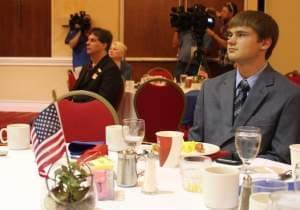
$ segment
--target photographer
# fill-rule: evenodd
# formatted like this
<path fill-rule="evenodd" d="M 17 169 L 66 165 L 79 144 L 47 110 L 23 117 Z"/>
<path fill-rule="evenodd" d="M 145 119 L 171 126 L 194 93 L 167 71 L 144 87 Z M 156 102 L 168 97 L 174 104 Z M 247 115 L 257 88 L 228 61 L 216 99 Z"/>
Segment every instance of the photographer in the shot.
<path fill-rule="evenodd" d="M 90 59 L 86 51 L 86 43 L 89 31 L 91 29 L 91 25 L 90 16 L 83 11 L 80 11 L 79 16 L 78 13 L 74 13 L 76 14 L 70 16 L 69 27 L 70 29 L 65 39 L 65 44 L 68 44 L 72 49 L 72 56 L 73 72 L 75 77 L 78 78 L 80 71 L 82 67 L 90 62 Z"/>
<path fill-rule="evenodd" d="M 217 59 L 212 59 L 211 67 L 213 68 L 213 76 L 218 76 L 218 75 L 226 72 L 233 69 L 233 63 L 228 59 L 226 47 L 227 45 L 227 31 L 228 23 L 233 16 L 238 12 L 237 7 L 234 3 L 230 2 L 227 2 L 222 8 L 221 13 L 220 11 L 219 18 L 220 24 L 219 28 L 215 31 L 209 28 L 206 29 L 206 33 L 217 43 L 218 47 L 218 54 L 217 63 L 214 61 Z"/>
<path fill-rule="evenodd" d="M 178 48 L 178 54 L 177 52 L 178 61 L 175 68 L 174 75 L 178 83 L 181 74 L 193 75 L 197 75 L 198 71 L 200 65 L 203 65 L 203 58 L 207 53 L 211 43 L 211 39 L 205 31 L 207 24 L 207 15 L 205 12 L 205 7 L 195 4 L 192 8 L 188 8 L 188 12 L 185 12 L 183 7 L 172 8 L 171 19 L 171 26 L 177 29 L 173 36 L 172 45 L 173 47 Z"/>

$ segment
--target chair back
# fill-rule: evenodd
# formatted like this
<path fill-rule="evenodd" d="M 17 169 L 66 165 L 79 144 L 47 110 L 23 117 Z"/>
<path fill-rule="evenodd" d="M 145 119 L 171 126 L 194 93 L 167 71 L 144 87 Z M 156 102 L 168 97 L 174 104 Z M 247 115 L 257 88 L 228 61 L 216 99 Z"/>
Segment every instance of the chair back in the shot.
<path fill-rule="evenodd" d="M 105 142 L 105 128 L 107 125 L 118 124 L 119 120 L 117 114 L 115 110 L 107 100 L 101 96 L 95 93 L 81 90 L 71 91 L 57 99 L 61 120 L 63 129 L 66 142 L 79 141 L 86 142 L 97 141 L 101 141 Z M 88 96 L 95 99 L 87 102 L 74 102 L 72 99 L 73 96 L 78 96 L 83 95 Z"/>
<path fill-rule="evenodd" d="M 291 81 L 299 85 L 300 85 L 300 74 L 298 70 L 293 70 L 295 71 L 292 71 L 286 74 L 286 77 Z"/>
<path fill-rule="evenodd" d="M 72 70 L 68 70 L 67 75 L 68 73 L 68 82 L 67 80 L 68 84 L 68 90 L 72 90 L 76 82 L 76 79 L 74 73 L 73 74 Z"/>
<path fill-rule="evenodd" d="M 173 80 L 173 76 L 170 72 L 170 71 L 164 68 L 160 67 L 154 67 L 147 71 L 147 74 L 151 76 L 161 76 L 167 79 L 172 80 Z"/>
<path fill-rule="evenodd" d="M 134 98 L 134 104 L 136 113 L 138 117 L 145 120 L 146 133 L 145 131 L 145 141 L 156 142 L 156 138 L 155 134 L 157 131 L 168 130 L 178 130 L 183 114 L 185 107 L 185 97 L 183 92 L 177 84 L 170 80 L 161 78 L 157 78 L 148 81 L 142 84 L 137 91 Z"/>

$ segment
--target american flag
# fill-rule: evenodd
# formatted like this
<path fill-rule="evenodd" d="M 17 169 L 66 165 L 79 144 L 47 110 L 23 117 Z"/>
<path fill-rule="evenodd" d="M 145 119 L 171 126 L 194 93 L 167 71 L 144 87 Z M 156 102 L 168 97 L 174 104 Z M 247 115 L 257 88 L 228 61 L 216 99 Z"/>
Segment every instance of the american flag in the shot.
<path fill-rule="evenodd" d="M 38 117 L 34 120 L 31 131 L 31 137 L 33 145 L 33 150 L 35 154 L 35 158 L 38 166 L 39 176 L 47 178 L 47 174 L 45 168 L 52 164 L 62 157 L 66 150 L 63 132 L 60 122 L 57 105 L 57 103 L 53 103 L 50 105 L 40 113 Z"/>

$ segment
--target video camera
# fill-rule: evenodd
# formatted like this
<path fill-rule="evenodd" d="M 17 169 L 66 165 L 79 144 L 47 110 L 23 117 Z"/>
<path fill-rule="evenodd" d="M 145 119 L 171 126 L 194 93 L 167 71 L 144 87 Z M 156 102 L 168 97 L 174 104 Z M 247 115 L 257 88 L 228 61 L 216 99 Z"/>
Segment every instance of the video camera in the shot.
<path fill-rule="evenodd" d="M 206 31 L 206 28 L 213 28 L 215 24 L 215 17 L 214 17 L 210 15 L 206 12 L 206 7 L 203 7 L 205 6 L 199 4 L 195 4 L 195 5 L 189 8 L 188 7 L 186 12 L 183 6 L 175 7 L 171 7 L 170 20 L 171 26 L 176 28 L 178 32 L 183 31 L 191 30 L 192 33 L 197 45 L 197 51 L 194 52 L 193 60 L 197 61 L 199 64 L 203 63 L 204 56 L 202 51 L 202 47 L 203 37 Z"/>
<path fill-rule="evenodd" d="M 206 12 L 206 8 L 202 5 L 196 3 L 193 7 L 187 8 L 187 11 L 185 11 L 183 6 L 175 7 L 171 7 L 170 20 L 171 26 L 177 28 L 178 31 L 185 31 L 190 29 L 194 31 L 204 31 L 207 27 L 211 28 L 214 27 L 215 19 L 215 18 L 211 16 Z"/>
<path fill-rule="evenodd" d="M 78 13 L 72 14 L 70 15 L 69 26 L 71 30 L 77 30 L 86 31 L 90 29 L 91 27 L 91 20 L 89 15 L 84 11 L 80 11 L 78 15 Z"/>

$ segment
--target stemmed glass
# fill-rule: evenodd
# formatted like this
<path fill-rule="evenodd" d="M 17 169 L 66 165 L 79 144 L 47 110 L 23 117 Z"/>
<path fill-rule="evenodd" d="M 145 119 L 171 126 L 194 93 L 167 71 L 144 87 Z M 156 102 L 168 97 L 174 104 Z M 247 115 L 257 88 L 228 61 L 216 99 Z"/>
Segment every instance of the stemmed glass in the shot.
<path fill-rule="evenodd" d="M 133 149 L 143 141 L 145 134 L 145 121 L 142 119 L 138 119 L 133 118 L 129 119 L 123 119 L 123 135 L 124 139 L 128 146 L 132 147 Z"/>
<path fill-rule="evenodd" d="M 235 134 L 235 144 L 236 150 L 239 156 L 243 163 L 243 164 L 242 173 L 243 171 L 246 175 L 250 175 L 248 174 L 252 172 L 251 171 L 248 167 L 250 164 L 250 160 L 255 159 L 259 151 L 262 137 L 260 128 L 249 126 L 241 126 L 236 129 Z"/>

